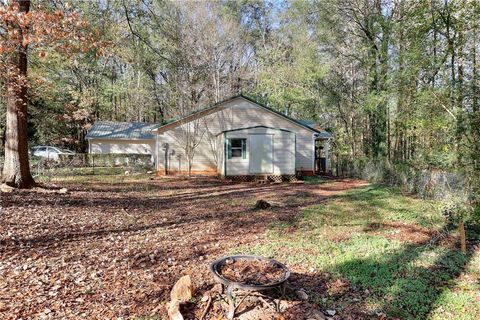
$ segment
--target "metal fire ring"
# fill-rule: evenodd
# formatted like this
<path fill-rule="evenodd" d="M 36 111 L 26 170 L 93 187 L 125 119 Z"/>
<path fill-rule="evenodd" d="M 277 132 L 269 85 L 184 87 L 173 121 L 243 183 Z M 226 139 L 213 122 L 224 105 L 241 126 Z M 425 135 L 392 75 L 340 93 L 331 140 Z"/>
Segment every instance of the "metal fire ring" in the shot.
<path fill-rule="evenodd" d="M 234 255 L 223 257 L 213 262 L 210 266 L 210 271 L 212 272 L 214 279 L 222 284 L 222 294 L 225 286 L 227 287 L 226 293 L 229 305 L 229 309 L 227 318 L 230 320 L 234 318 L 235 310 L 236 308 L 233 300 L 232 293 L 234 288 L 250 291 L 260 291 L 282 287 L 282 290 L 285 283 L 290 278 L 290 271 L 285 265 L 273 259 L 266 258 L 261 256 L 247 255 Z M 238 282 L 234 282 L 227 279 L 220 274 L 220 268 L 230 259 L 234 261 L 243 260 L 262 260 L 271 262 L 285 271 L 285 277 L 280 281 L 266 285 L 249 285 Z"/>

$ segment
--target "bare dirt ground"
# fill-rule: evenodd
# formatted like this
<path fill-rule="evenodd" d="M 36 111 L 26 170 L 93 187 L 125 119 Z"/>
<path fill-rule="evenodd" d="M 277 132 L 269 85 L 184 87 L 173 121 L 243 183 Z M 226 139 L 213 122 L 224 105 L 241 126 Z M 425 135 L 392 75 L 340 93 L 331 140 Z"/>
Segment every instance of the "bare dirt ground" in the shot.
<path fill-rule="evenodd" d="M 0 232 L 0 319 L 62 318 L 110 319 L 121 318 L 166 319 L 164 304 L 169 298 L 169 293 L 176 280 L 184 274 L 190 274 L 197 289 L 196 296 L 200 299 L 203 291 L 212 289 L 214 282 L 208 270 L 209 264 L 215 259 L 231 252 L 236 246 L 260 243 L 265 240 L 266 230 L 271 223 L 293 219 L 303 207 L 318 203 L 345 190 L 365 185 L 362 181 L 346 180 L 317 184 L 275 184 L 231 183 L 211 178 L 179 178 L 167 179 L 139 176 L 105 180 L 94 177 L 80 181 L 59 181 L 57 185 L 68 187 L 69 193 L 55 194 L 21 191 L 1 194 Z M 253 210 L 257 199 L 267 200 L 274 205 L 273 210 Z M 213 311 L 204 319 L 220 319 L 221 315 Z M 192 318 L 201 313 L 201 306 L 189 312 Z"/>

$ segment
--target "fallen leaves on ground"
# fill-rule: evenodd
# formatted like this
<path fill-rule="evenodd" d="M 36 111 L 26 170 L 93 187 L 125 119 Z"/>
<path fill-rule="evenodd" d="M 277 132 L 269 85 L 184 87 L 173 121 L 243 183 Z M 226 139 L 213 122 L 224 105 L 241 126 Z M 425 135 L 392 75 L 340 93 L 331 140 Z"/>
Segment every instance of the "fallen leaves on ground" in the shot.
<path fill-rule="evenodd" d="M 28 318 L 78 318 L 99 319 L 130 318 L 153 315 L 163 320 L 166 316 L 165 305 L 175 281 L 183 275 L 190 274 L 197 288 L 209 288 L 215 284 L 207 267 L 213 260 L 228 253 L 237 246 L 265 242 L 265 230 L 272 222 L 293 219 L 303 206 L 322 201 L 326 197 L 363 183 L 358 181 L 343 181 L 320 185 L 283 184 L 261 185 L 250 183 L 231 183 L 211 178 L 193 179 L 180 178 L 151 180 L 144 177 L 123 178 L 118 181 L 106 181 L 93 176 L 90 182 L 56 181 L 58 185 L 68 188 L 68 193 L 42 193 L 31 191 L 15 191 L 1 194 L 0 235 L 0 318 L 5 319 Z M 280 204 L 275 210 L 253 210 L 257 198 Z M 291 204 L 285 202 L 299 191 L 311 194 L 305 201 Z"/>

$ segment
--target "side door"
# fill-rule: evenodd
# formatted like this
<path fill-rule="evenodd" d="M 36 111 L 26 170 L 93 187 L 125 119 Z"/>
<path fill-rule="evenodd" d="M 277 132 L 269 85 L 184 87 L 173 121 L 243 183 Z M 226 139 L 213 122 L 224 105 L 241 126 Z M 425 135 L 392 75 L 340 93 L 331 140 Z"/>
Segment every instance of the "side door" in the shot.
<path fill-rule="evenodd" d="M 252 174 L 269 174 L 273 173 L 274 156 L 273 143 L 273 135 L 267 134 L 253 134 L 249 136 L 250 146 L 250 155 L 249 172 Z"/>

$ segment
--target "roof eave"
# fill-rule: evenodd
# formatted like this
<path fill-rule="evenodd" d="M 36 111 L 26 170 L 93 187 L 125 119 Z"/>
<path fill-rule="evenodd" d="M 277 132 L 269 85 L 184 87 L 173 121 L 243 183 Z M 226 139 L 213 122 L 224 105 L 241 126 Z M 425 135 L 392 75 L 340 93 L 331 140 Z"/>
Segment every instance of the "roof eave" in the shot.
<path fill-rule="evenodd" d="M 286 129 L 271 127 L 263 125 L 258 125 L 256 126 L 246 127 L 234 129 L 224 130 L 215 135 L 216 136 L 220 135 L 224 133 L 239 131 L 247 130 L 249 129 L 262 128 L 280 131 L 286 132 L 293 133 L 292 131 Z"/>
<path fill-rule="evenodd" d="M 87 140 L 97 139 L 106 140 L 154 140 L 155 138 L 156 137 L 146 138 L 133 138 L 126 137 L 128 138 L 110 137 L 86 137 Z"/>

